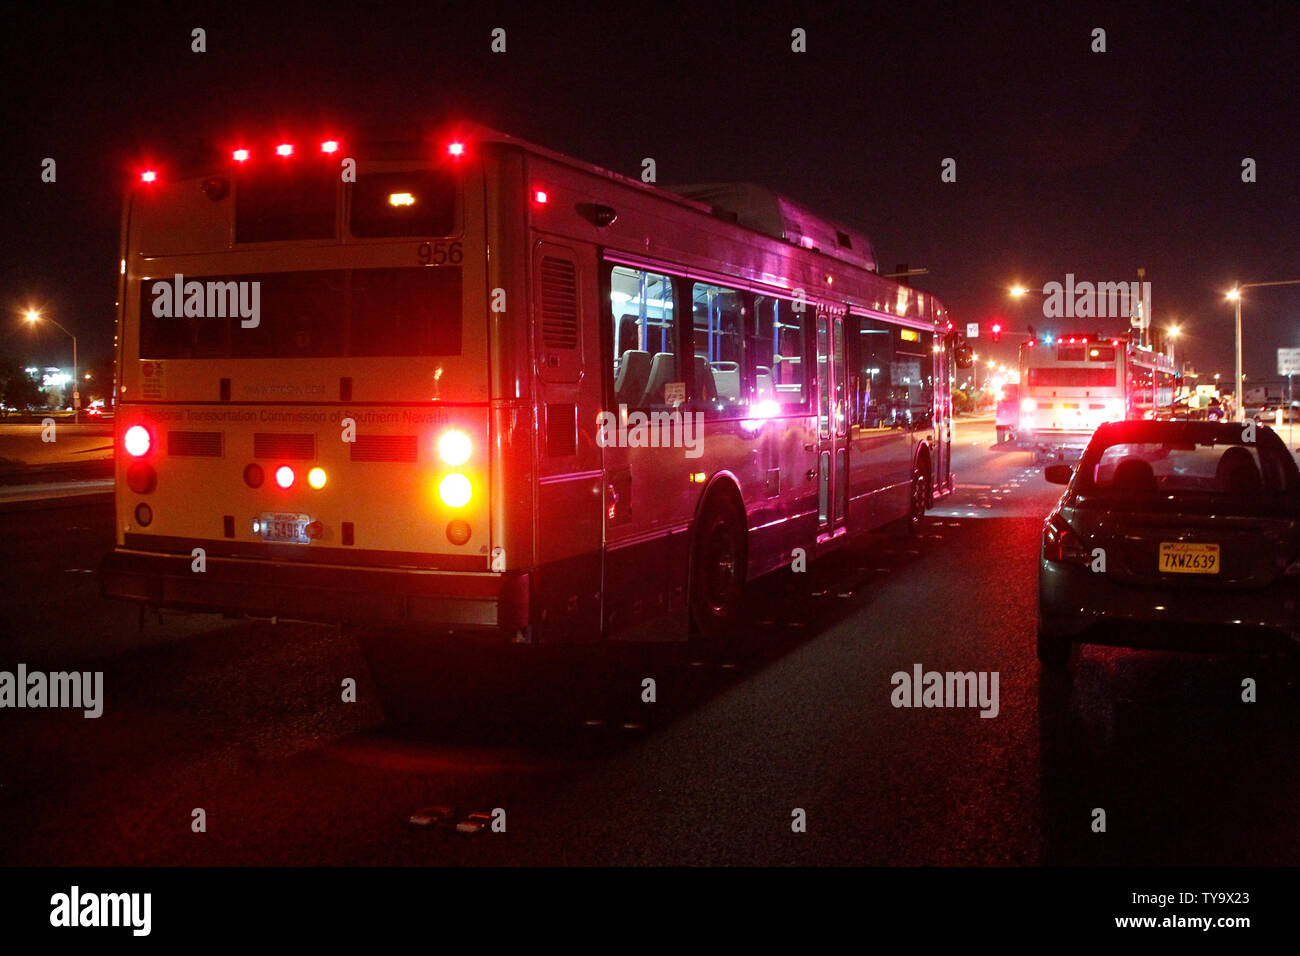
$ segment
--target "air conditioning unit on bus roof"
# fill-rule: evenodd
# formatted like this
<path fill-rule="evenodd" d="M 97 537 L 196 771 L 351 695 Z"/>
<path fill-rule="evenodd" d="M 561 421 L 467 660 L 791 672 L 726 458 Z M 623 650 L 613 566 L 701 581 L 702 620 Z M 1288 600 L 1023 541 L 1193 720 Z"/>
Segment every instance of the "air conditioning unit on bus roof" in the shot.
<path fill-rule="evenodd" d="M 811 248 L 850 264 L 875 272 L 876 264 L 870 241 L 861 233 L 830 221 L 761 185 L 749 183 L 707 183 L 666 186 L 669 191 L 712 206 L 716 212 L 744 227 L 807 248 Z"/>

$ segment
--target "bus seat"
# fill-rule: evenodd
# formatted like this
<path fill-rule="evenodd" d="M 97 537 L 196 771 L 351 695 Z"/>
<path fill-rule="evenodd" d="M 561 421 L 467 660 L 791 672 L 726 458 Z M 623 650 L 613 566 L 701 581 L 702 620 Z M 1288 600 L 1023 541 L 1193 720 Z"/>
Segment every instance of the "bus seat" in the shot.
<path fill-rule="evenodd" d="M 651 360 L 648 351 L 632 349 L 623 352 L 615 382 L 615 392 L 616 404 L 633 406 L 643 395 L 650 376 Z"/>
<path fill-rule="evenodd" d="M 719 397 L 733 404 L 740 401 L 740 374 L 739 363 L 730 361 L 723 361 L 711 363 L 715 385 Z"/>
<path fill-rule="evenodd" d="M 618 351 L 621 355 L 638 349 L 639 343 L 636 316 L 630 314 L 622 316 L 618 319 Z"/>
<path fill-rule="evenodd" d="M 665 387 L 668 383 L 676 380 L 675 354 L 668 352 L 659 352 L 654 355 L 648 381 L 640 403 L 641 406 L 660 405 L 665 404 Z"/>
<path fill-rule="evenodd" d="M 713 370 L 710 366 L 707 356 L 696 354 L 694 358 L 694 372 L 698 394 L 698 397 L 706 401 L 716 400 L 718 396 L 718 391 Z"/>

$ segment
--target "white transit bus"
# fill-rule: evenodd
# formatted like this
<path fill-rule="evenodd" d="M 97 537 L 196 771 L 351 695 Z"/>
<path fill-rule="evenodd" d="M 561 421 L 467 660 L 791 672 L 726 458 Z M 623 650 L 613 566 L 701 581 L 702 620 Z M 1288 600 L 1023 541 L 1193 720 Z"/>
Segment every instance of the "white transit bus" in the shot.
<path fill-rule="evenodd" d="M 405 143 L 316 138 L 238 142 L 202 169 L 151 168 L 130 191 L 123 214 L 117 348 L 116 545 L 101 570 L 105 593 L 146 605 L 419 632 L 484 632 L 510 642 L 583 641 L 726 632 L 746 581 L 892 521 L 919 520 L 935 496 L 952 489 L 950 367 L 955 349 L 946 310 L 930 295 L 878 275 L 867 239 L 757 187 L 657 188 L 478 127 Z"/>
<path fill-rule="evenodd" d="M 1076 333 L 1039 341 L 1031 339 L 1020 346 L 1019 419 L 1015 430 L 1020 446 L 1050 456 L 1081 452 L 1098 425 L 1111 421 L 1154 418 L 1173 409 L 1174 362 L 1166 355 L 1137 345 L 1127 336 Z"/>

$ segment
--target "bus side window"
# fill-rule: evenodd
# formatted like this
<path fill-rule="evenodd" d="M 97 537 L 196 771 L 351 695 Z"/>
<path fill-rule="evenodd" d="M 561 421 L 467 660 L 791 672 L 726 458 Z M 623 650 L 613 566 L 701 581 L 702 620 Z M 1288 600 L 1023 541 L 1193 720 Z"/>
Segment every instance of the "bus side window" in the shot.
<path fill-rule="evenodd" d="M 610 266 L 610 319 L 614 325 L 612 330 L 615 404 L 631 409 L 665 405 L 669 399 L 684 400 L 681 384 L 684 380 L 677 359 L 679 337 L 675 317 L 672 277 L 621 266 Z"/>
<path fill-rule="evenodd" d="M 815 306 L 805 303 L 801 312 L 792 301 L 761 295 L 755 298 L 753 334 L 754 356 L 752 363 L 755 402 L 774 402 L 788 410 L 807 407 L 808 385 L 806 372 L 807 340 L 806 332 L 816 315 Z"/>
<path fill-rule="evenodd" d="M 740 291 L 694 281 L 691 288 L 693 324 L 693 406 L 722 416 L 748 405 L 748 396 L 744 383 L 745 295 Z"/>

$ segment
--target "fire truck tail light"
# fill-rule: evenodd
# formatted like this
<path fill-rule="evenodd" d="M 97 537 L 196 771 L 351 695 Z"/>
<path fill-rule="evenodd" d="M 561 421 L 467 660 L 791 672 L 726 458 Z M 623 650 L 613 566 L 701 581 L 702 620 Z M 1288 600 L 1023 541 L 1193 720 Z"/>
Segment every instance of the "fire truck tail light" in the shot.
<path fill-rule="evenodd" d="M 123 438 L 124 449 L 133 457 L 141 457 L 149 453 L 152 443 L 152 436 L 144 426 L 136 425 L 127 429 Z"/>
<path fill-rule="evenodd" d="M 458 430 L 452 429 L 442 433 L 438 440 L 438 447 L 439 455 L 446 464 L 453 467 L 457 467 L 468 461 L 472 451 L 472 443 L 468 435 Z"/>
<path fill-rule="evenodd" d="M 468 504 L 472 497 L 472 484 L 469 478 L 461 473 L 454 472 L 442 477 L 438 487 L 438 493 L 442 503 L 451 508 L 460 508 Z"/>

